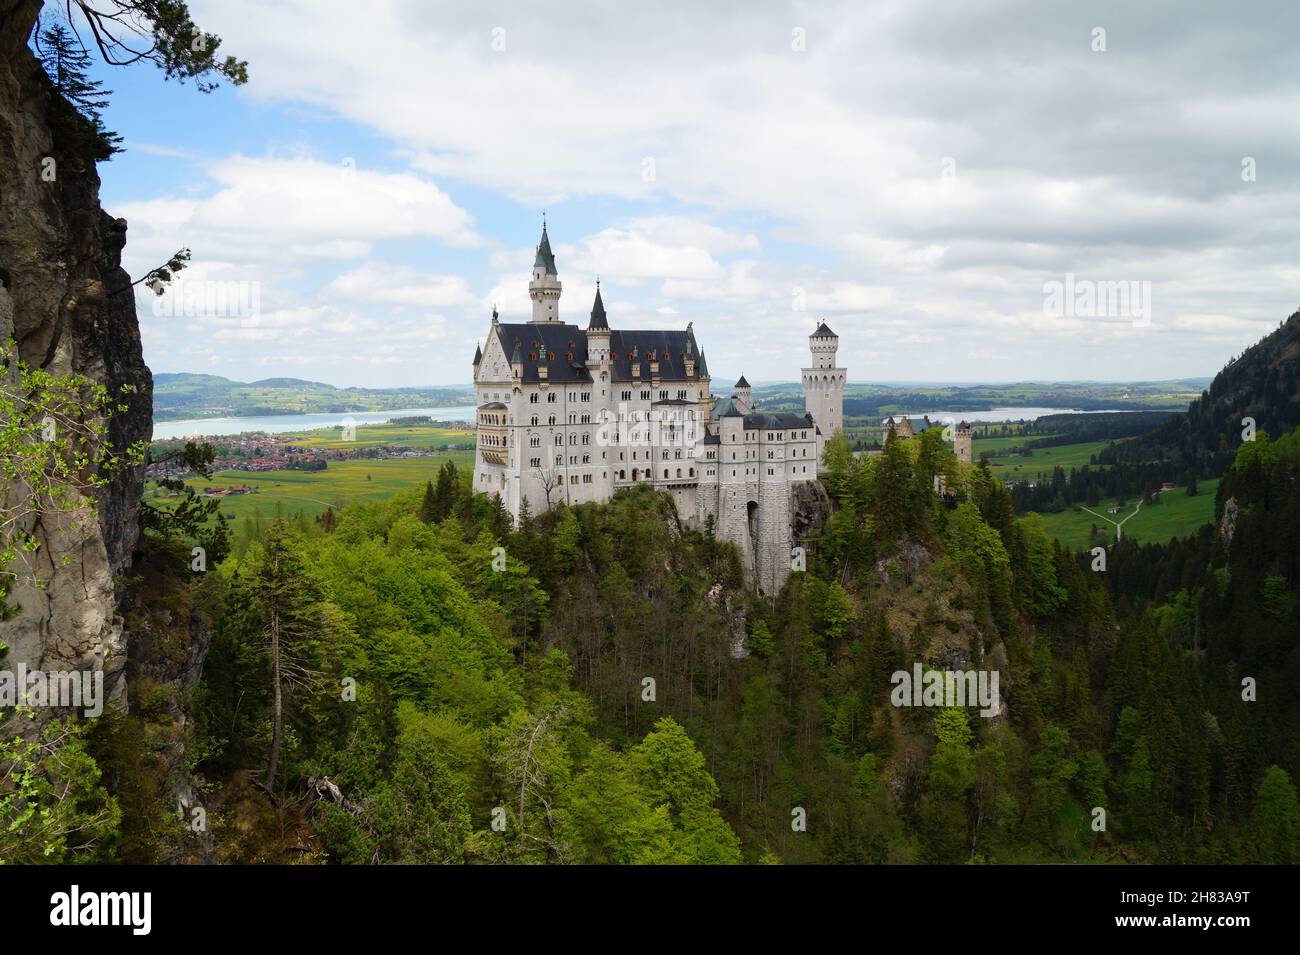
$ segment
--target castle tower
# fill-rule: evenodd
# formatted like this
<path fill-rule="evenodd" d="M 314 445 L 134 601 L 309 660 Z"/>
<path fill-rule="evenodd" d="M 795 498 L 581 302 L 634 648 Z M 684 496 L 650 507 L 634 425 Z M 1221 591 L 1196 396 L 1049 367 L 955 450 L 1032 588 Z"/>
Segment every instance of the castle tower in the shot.
<path fill-rule="evenodd" d="M 954 444 L 956 456 L 959 461 L 972 464 L 972 448 L 973 428 L 967 421 L 960 421 L 956 427 L 954 437 Z"/>
<path fill-rule="evenodd" d="M 529 286 L 529 293 L 533 303 L 532 323 L 559 322 L 558 303 L 562 291 L 544 220 L 542 235 L 539 243 Z"/>
<path fill-rule="evenodd" d="M 587 332 L 588 356 L 587 363 L 590 368 L 608 364 L 610 360 L 611 333 L 601 295 L 599 281 L 597 279 L 597 287 Z"/>
<path fill-rule="evenodd" d="M 818 430 L 817 453 L 819 470 L 825 442 L 843 428 L 843 391 L 846 379 L 846 369 L 836 366 L 838 337 L 823 321 L 810 337 L 811 367 L 802 369 L 806 412 L 812 415 Z"/>
<path fill-rule="evenodd" d="M 743 410 L 746 414 L 753 410 L 752 393 L 752 389 L 746 378 L 742 375 L 735 385 L 734 390 L 734 394 L 740 401 L 743 405 Z"/>

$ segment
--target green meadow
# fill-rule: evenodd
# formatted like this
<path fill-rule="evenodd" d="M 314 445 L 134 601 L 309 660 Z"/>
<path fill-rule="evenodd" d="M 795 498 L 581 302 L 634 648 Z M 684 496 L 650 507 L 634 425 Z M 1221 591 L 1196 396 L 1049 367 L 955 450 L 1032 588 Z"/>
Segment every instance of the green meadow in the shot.
<path fill-rule="evenodd" d="M 1110 444 L 1109 439 L 1033 449 L 1029 456 L 1013 456 L 990 458 L 989 462 L 992 472 L 1003 480 L 1035 480 L 1041 477 L 1050 477 L 1055 467 L 1060 466 L 1066 471 L 1088 465 L 1093 457 Z M 1021 445 L 1025 439 L 1017 437 L 999 437 L 987 439 L 977 439 L 972 442 L 972 456 L 977 462 L 981 454 Z"/>
<path fill-rule="evenodd" d="M 355 441 L 344 440 L 341 428 L 337 427 L 302 432 L 289 435 L 295 445 L 310 448 L 345 448 L 372 445 L 394 445 L 405 448 L 438 448 L 450 443 L 473 447 L 476 433 L 472 430 L 458 430 L 422 425 L 382 424 L 361 424 L 356 427 Z"/>
<path fill-rule="evenodd" d="M 1124 522 L 1123 531 L 1125 538 L 1162 544 L 1172 538 L 1194 534 L 1203 524 L 1213 521 L 1218 479 L 1199 481 L 1197 496 L 1188 497 L 1184 486 L 1162 493 L 1158 505 L 1144 505 L 1137 514 Z M 1089 536 L 1094 524 L 1105 533 L 1107 540 L 1114 540 L 1115 527 L 1101 518 L 1082 510 L 1076 504 L 1059 513 L 1041 515 L 1044 529 L 1072 551 L 1092 546 Z M 1091 509 L 1110 518 L 1123 518 L 1133 512 L 1136 502 L 1129 500 L 1118 515 L 1108 515 L 1107 510 L 1119 502 L 1112 499 L 1104 501 Z"/>
<path fill-rule="evenodd" d="M 233 519 L 236 536 L 244 535 L 243 519 L 257 517 L 268 520 L 278 515 L 290 517 L 300 513 L 314 519 L 331 506 L 337 509 L 352 501 L 387 498 L 397 493 L 421 487 L 427 482 L 436 480 L 438 471 L 448 459 L 463 471 L 473 469 L 473 451 L 437 452 L 429 457 L 403 459 L 331 461 L 325 471 L 297 471 L 251 472 L 235 470 L 217 472 L 209 479 L 200 478 L 188 480 L 187 484 L 200 491 L 205 487 L 249 486 L 255 489 L 254 493 L 230 496 L 222 500 L 220 513 Z"/>

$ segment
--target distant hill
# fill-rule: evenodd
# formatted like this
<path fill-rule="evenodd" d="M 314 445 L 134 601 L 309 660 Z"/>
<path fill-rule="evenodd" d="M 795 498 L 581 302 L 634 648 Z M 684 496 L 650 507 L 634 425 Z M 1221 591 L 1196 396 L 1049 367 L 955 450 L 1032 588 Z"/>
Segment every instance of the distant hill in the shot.
<path fill-rule="evenodd" d="M 987 411 L 1004 407 L 1027 407 L 1073 409 L 1092 412 L 1108 410 L 1141 411 L 1181 411 L 1209 384 L 1210 378 L 1190 378 L 1167 381 L 1103 382 L 1018 382 L 999 384 L 949 385 L 932 383 L 912 385 L 872 382 L 849 382 L 845 389 L 844 414 L 846 418 L 881 418 L 887 415 L 938 410 L 961 412 Z M 754 396 L 766 410 L 801 410 L 803 406 L 803 386 L 796 384 L 776 384 L 754 388 Z"/>
<path fill-rule="evenodd" d="M 1256 427 L 1276 437 L 1300 425 L 1300 397 L 1297 393 L 1297 366 L 1300 362 L 1300 311 L 1238 357 L 1230 360 L 1200 397 L 1190 403 L 1186 414 L 1175 416 L 1145 435 L 1107 449 L 1098 457 L 1101 464 L 1143 464 L 1165 461 L 1173 478 L 1221 476 L 1243 440 L 1243 419 L 1252 418 Z"/>
<path fill-rule="evenodd" d="M 384 411 L 417 407 L 436 407 L 472 404 L 474 399 L 471 386 L 395 388 L 390 389 L 340 388 L 324 383 L 292 378 L 271 378 L 253 382 L 241 382 L 214 375 L 191 373 L 159 373 L 154 376 L 154 421 L 277 414 L 340 413 L 360 411 Z"/>

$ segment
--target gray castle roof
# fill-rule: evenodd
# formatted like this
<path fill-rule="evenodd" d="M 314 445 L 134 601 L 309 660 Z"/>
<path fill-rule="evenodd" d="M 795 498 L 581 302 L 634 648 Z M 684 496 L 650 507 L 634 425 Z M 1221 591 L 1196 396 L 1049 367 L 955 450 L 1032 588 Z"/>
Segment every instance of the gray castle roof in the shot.
<path fill-rule="evenodd" d="M 652 354 L 659 363 L 659 378 L 666 380 L 698 380 L 702 371 L 697 362 L 691 375 L 686 374 L 685 360 L 699 355 L 692 333 L 684 330 L 613 330 L 611 337 L 611 353 L 612 379 L 616 381 L 651 380 L 649 364 Z M 631 367 L 633 363 L 640 363 L 641 372 L 639 379 L 632 378 Z"/>
<path fill-rule="evenodd" d="M 918 434 L 928 429 L 937 425 L 931 422 L 928 416 L 917 418 L 905 418 L 909 422 L 914 434 Z M 891 415 L 880 423 L 887 431 L 889 427 L 901 424 L 906 416 L 900 416 L 896 418 Z"/>
<path fill-rule="evenodd" d="M 493 327 L 500 338 L 503 350 L 512 354 L 512 361 L 523 364 L 522 382 L 529 383 L 540 381 L 537 369 L 539 365 L 547 365 L 547 380 L 553 382 L 591 382 L 591 375 L 587 368 L 588 346 L 586 331 L 575 325 L 557 322 L 499 323 Z M 685 363 L 688 357 L 699 355 L 692 332 L 673 330 L 613 330 L 610 337 L 611 377 L 613 382 L 644 382 L 648 387 L 653 377 L 650 367 L 651 356 L 659 364 L 658 377 L 662 381 L 697 381 L 704 373 L 702 363 L 697 361 L 691 374 L 687 375 Z M 630 369 L 634 363 L 640 364 L 640 375 L 634 378 Z"/>
<path fill-rule="evenodd" d="M 836 338 L 838 337 L 823 321 L 810 337 L 813 338 L 821 338 L 825 337 Z"/>
<path fill-rule="evenodd" d="M 747 388 L 751 387 L 744 376 L 742 375 L 735 385 L 735 388 L 739 389 L 742 388 Z"/>
<path fill-rule="evenodd" d="M 715 403 L 713 409 L 713 417 L 719 418 L 726 417 L 745 417 L 745 412 L 741 410 L 737 402 L 737 396 L 733 395 L 725 398 L 719 398 Z"/>
<path fill-rule="evenodd" d="M 587 357 L 587 344 L 584 332 L 576 326 L 557 322 L 541 323 L 500 323 L 494 327 L 502 342 L 503 350 L 513 349 L 512 363 L 518 363 L 523 365 L 522 382 L 529 383 L 541 381 L 537 368 L 543 365 L 547 367 L 547 382 L 587 382 L 591 380 L 585 365 Z"/>
<path fill-rule="evenodd" d="M 537 253 L 534 265 L 535 268 L 543 268 L 546 275 L 558 275 L 556 268 L 554 256 L 550 245 L 545 223 L 544 224 L 540 242 L 537 248 Z"/>
<path fill-rule="evenodd" d="M 609 329 L 606 312 L 603 303 L 598 283 L 589 323 L 588 330 L 592 330 Z"/>
<path fill-rule="evenodd" d="M 801 416 L 794 413 L 751 413 L 744 416 L 744 430 L 778 430 L 805 429 L 813 426 L 813 420 L 811 414 Z"/>

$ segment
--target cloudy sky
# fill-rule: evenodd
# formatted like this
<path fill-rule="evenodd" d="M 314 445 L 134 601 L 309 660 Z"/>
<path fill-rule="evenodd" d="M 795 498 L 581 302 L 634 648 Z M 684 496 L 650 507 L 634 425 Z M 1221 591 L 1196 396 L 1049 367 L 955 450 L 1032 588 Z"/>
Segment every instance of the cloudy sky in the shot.
<path fill-rule="evenodd" d="M 597 274 L 615 327 L 694 327 L 716 377 L 796 381 L 811 329 L 822 319 L 841 335 L 840 356 L 855 381 L 943 380 L 1152 379 L 1211 374 L 1293 311 L 1300 296 L 1300 73 L 1294 58 L 1300 3 L 907 0 L 799 3 L 658 0 L 635 9 L 605 2 L 439 3 L 428 0 L 190 0 L 196 21 L 249 63 L 249 84 L 204 96 L 143 66 L 103 74 L 115 93 L 105 121 L 125 136 L 128 152 L 101 166 L 105 207 L 130 221 L 126 266 L 137 276 L 186 245 L 195 259 L 174 299 L 140 298 L 147 359 L 155 371 L 207 372 L 245 380 L 282 375 L 364 386 L 464 383 L 495 302 L 505 319 L 526 320 L 528 270 L 545 210 L 564 288 L 560 317 L 586 324 Z M 1076 290 L 1094 283 L 1137 283 L 1129 305 L 1051 307 L 1045 287 L 1068 280 Z M 215 290 L 243 290 L 245 301 L 220 300 Z"/>

